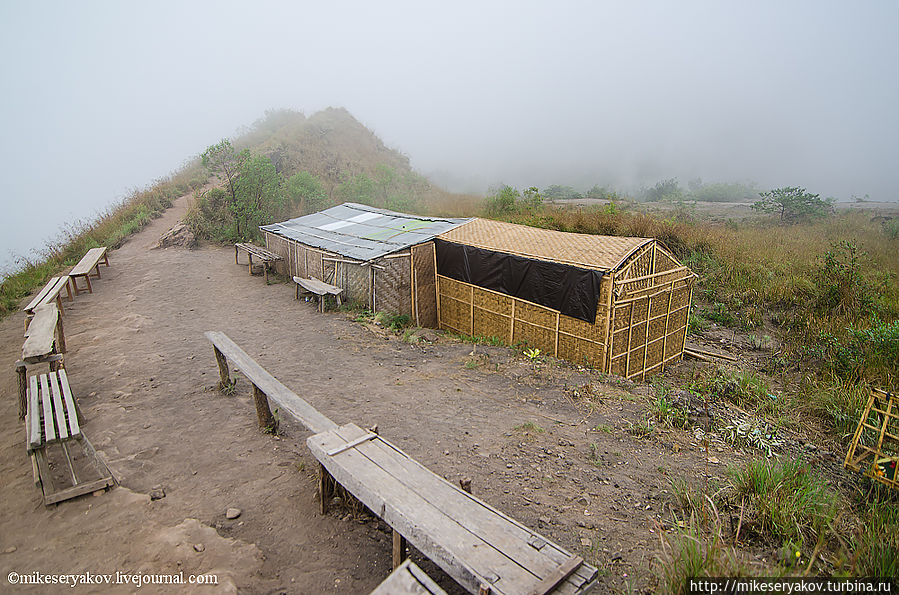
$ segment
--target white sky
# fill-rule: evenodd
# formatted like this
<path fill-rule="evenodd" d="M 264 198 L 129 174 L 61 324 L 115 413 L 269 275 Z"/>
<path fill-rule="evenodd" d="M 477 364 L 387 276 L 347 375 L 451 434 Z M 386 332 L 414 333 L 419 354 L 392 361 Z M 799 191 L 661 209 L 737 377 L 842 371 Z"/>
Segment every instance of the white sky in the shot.
<path fill-rule="evenodd" d="M 899 3 L 893 2 L 564 2 L 164 2 L 81 2 L 3 2 L 0 6 L 1 139 L 0 144 L 0 195 L 5 206 L 0 224 L 0 268 L 55 235 L 65 222 L 94 215 L 135 187 L 143 187 L 216 141 L 261 117 L 266 109 L 288 107 L 311 113 L 328 105 L 343 106 L 426 173 L 436 173 L 459 188 L 480 191 L 500 181 L 519 186 L 565 184 L 586 187 L 596 182 L 632 186 L 669 177 L 715 181 L 755 180 L 763 187 L 797 185 L 844 200 L 855 194 L 886 200 L 899 199 L 897 144 L 899 132 Z"/>

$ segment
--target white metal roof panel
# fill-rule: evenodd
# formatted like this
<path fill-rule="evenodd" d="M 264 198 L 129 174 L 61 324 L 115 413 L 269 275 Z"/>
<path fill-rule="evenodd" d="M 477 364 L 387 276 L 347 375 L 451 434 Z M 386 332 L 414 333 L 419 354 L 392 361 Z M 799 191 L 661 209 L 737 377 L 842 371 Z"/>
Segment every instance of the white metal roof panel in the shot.
<path fill-rule="evenodd" d="M 260 229 L 330 252 L 361 261 L 369 261 L 431 239 L 471 220 L 423 217 L 394 212 L 355 203 L 344 203 L 329 209 L 283 222 L 259 227 Z"/>

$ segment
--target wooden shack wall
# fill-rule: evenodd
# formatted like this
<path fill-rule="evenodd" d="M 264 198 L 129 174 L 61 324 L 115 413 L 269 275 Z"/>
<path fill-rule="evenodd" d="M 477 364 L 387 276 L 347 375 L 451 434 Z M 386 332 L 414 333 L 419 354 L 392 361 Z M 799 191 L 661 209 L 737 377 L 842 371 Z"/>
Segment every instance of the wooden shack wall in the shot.
<path fill-rule="evenodd" d="M 662 371 L 667 363 L 680 359 L 683 353 L 695 275 L 656 242 L 651 242 L 627 259 L 614 273 L 614 282 L 609 350 L 609 363 L 605 371 L 628 378 L 643 378 Z"/>

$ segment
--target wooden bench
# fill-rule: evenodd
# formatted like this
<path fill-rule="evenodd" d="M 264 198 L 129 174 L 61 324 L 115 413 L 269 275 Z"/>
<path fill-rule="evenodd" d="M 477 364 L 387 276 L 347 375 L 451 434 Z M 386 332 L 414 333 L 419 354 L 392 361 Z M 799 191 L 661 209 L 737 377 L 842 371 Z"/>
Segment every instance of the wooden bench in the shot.
<path fill-rule="evenodd" d="M 51 278 L 48 282 L 23 310 L 26 314 L 26 329 L 28 320 L 33 316 L 35 308 L 38 306 L 50 303 L 55 301 L 60 313 L 64 313 L 60 294 L 62 289 L 65 288 L 67 292 L 68 302 L 73 300 L 72 288 L 69 284 L 70 277 L 67 275 Z"/>
<path fill-rule="evenodd" d="M 28 413 L 26 417 L 26 448 L 32 459 L 35 482 L 40 484 L 45 505 L 49 505 L 84 494 L 113 486 L 115 481 L 105 464 L 100 460 L 92 446 L 81 430 L 79 420 L 80 416 L 64 368 L 45 374 L 30 376 L 28 392 Z M 58 487 L 54 481 L 49 462 L 48 447 L 55 444 L 60 445 L 67 465 L 67 478 L 71 478 L 71 486 L 64 488 Z M 99 477 L 86 480 L 78 477 L 68 446 L 71 441 L 77 442 Z"/>
<path fill-rule="evenodd" d="M 441 588 L 422 570 L 410 560 L 407 559 L 398 567 L 381 583 L 369 595 L 446 595 L 445 591 Z"/>
<path fill-rule="evenodd" d="M 205 335 L 213 345 L 223 388 L 233 386 L 228 365 L 229 361 L 253 383 L 259 425 L 272 427 L 268 398 L 315 434 L 307 439 L 307 445 L 320 464 L 319 491 L 322 513 L 326 510 L 337 483 L 393 528 L 393 557 L 395 570 L 405 561 L 406 539 L 422 553 L 440 566 L 455 580 L 472 593 L 501 595 L 515 593 L 580 595 L 592 587 L 598 575 L 597 569 L 458 487 L 436 475 L 378 435 L 352 424 L 339 426 L 319 412 L 272 376 L 223 333 L 209 330 Z"/>
<path fill-rule="evenodd" d="M 216 331 L 206 331 L 205 336 L 212 343 L 220 374 L 220 388 L 226 388 L 233 385 L 228 366 L 228 360 L 250 381 L 254 388 L 254 397 L 259 425 L 264 428 L 274 428 L 275 421 L 271 413 L 268 400 L 273 400 L 279 409 L 288 413 L 312 432 L 320 432 L 336 428 L 338 425 L 323 415 L 275 378 L 263 368 L 226 335 Z"/>
<path fill-rule="evenodd" d="M 25 332 L 25 340 L 22 351 L 22 359 L 16 363 L 16 370 L 18 378 L 19 406 L 19 418 L 24 419 L 26 411 L 27 371 L 27 366 L 48 363 L 52 372 L 63 365 L 63 355 L 66 351 L 65 335 L 61 316 L 55 303 L 52 302 L 35 307 L 33 317 Z"/>
<path fill-rule="evenodd" d="M 405 539 L 437 564 L 461 585 L 473 593 L 486 594 L 576 594 L 588 592 L 598 576 L 597 569 L 465 491 L 432 472 L 379 435 L 365 431 L 352 423 L 308 437 L 307 445 L 321 465 L 320 487 L 322 507 L 329 501 L 335 481 L 394 529 L 394 566 L 398 567 L 405 556 Z"/>
<path fill-rule="evenodd" d="M 248 243 L 235 243 L 235 263 L 239 265 L 238 257 L 239 251 L 247 252 L 249 263 L 249 272 L 252 276 L 253 260 L 254 256 L 262 263 L 265 281 L 268 284 L 268 274 L 270 263 L 281 260 L 283 258 L 278 254 L 261 247 Z"/>
<path fill-rule="evenodd" d="M 77 278 L 81 277 L 85 279 L 88 293 L 92 293 L 91 279 L 92 273 L 97 279 L 101 278 L 99 268 L 100 260 L 109 268 L 108 256 L 106 247 L 91 248 L 74 267 L 70 272 L 71 282 L 73 288 L 76 296 L 84 290 L 79 288 L 77 282 Z"/>
<path fill-rule="evenodd" d="M 296 284 L 296 299 L 300 298 L 301 288 L 306 292 L 318 296 L 319 306 L 320 311 L 324 313 L 324 303 L 326 296 L 331 295 L 335 297 L 339 308 L 341 304 L 341 295 L 343 289 L 329 284 L 315 278 L 305 278 L 294 276 L 293 280 Z"/>

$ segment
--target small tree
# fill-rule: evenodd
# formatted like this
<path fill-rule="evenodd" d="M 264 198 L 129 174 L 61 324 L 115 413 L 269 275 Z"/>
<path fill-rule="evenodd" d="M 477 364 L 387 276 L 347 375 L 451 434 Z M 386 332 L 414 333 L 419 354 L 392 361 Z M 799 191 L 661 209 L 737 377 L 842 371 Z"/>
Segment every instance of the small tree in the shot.
<path fill-rule="evenodd" d="M 323 186 L 316 177 L 306 171 L 302 171 L 290 177 L 286 182 L 286 193 L 291 205 L 294 206 L 298 205 L 302 213 L 305 214 L 319 210 L 329 198 Z"/>
<path fill-rule="evenodd" d="M 237 198 L 230 206 L 237 225 L 237 236 L 245 238 L 250 238 L 256 235 L 255 227 L 269 218 L 278 213 L 283 204 L 280 188 L 280 177 L 270 159 L 265 156 L 255 156 L 247 159 L 241 164 L 240 171 L 235 183 L 236 194 Z M 240 230 L 243 223 L 243 231 Z"/>
<path fill-rule="evenodd" d="M 529 187 L 523 192 L 521 201 L 524 208 L 533 211 L 538 209 L 542 205 L 544 200 L 537 187 Z"/>
<path fill-rule="evenodd" d="M 516 206 L 516 202 L 520 197 L 518 190 L 508 185 L 503 185 L 490 196 L 486 198 L 486 210 L 488 214 L 495 215 L 509 214 L 515 212 Z"/>
<path fill-rule="evenodd" d="M 762 212 L 779 215 L 781 222 L 790 223 L 826 215 L 833 212 L 833 206 L 830 200 L 821 199 L 819 195 L 807 192 L 805 188 L 795 187 L 782 187 L 758 194 L 763 199 L 753 204 L 752 208 Z"/>
<path fill-rule="evenodd" d="M 201 158 L 202 165 L 212 173 L 222 178 L 228 189 L 232 203 L 237 201 L 237 195 L 235 182 L 241 166 L 249 157 L 249 150 L 237 152 L 229 140 L 223 139 L 220 143 L 210 146 L 202 153 Z"/>

